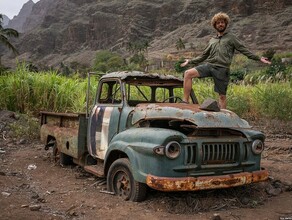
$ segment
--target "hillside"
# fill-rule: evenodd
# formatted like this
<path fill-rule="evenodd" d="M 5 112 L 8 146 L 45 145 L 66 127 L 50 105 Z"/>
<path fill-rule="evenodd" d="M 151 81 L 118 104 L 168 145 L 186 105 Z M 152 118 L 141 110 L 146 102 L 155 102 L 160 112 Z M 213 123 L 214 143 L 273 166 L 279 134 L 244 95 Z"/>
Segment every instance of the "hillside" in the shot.
<path fill-rule="evenodd" d="M 126 43 L 142 40 L 146 40 L 150 43 L 149 52 L 149 58 L 163 59 L 167 54 L 177 52 L 175 44 L 179 38 L 183 39 L 187 50 L 196 53 L 200 52 L 214 31 L 210 25 L 210 20 L 215 13 L 223 11 L 229 14 L 232 20 L 230 30 L 234 32 L 254 51 L 262 51 L 268 48 L 273 48 L 277 51 L 291 51 L 292 47 L 291 35 L 292 31 L 292 0 L 252 0 L 244 1 L 233 0 L 229 1 L 219 0 L 184 0 L 180 1 L 170 0 L 85 0 L 81 2 L 77 0 L 41 0 L 32 6 L 30 14 L 22 25 L 23 34 L 15 43 L 21 53 L 16 60 L 27 60 L 42 66 L 56 66 L 63 62 L 68 63 L 74 61 L 87 65 L 91 64 L 96 51 L 104 49 L 109 49 L 127 56 Z M 10 57 L 5 62 L 13 62 Z"/>

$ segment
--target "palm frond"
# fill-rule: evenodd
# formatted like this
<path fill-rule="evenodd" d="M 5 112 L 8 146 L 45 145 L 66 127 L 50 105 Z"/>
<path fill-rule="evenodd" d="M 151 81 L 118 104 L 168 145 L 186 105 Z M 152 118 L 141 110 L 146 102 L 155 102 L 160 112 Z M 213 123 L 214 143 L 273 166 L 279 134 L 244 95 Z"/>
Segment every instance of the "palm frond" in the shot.
<path fill-rule="evenodd" d="M 16 48 L 10 43 L 7 37 L 1 34 L 0 35 L 0 43 L 6 46 L 7 48 L 11 50 L 16 54 L 18 54 L 18 52 Z"/>
<path fill-rule="evenodd" d="M 19 32 L 11 28 L 5 28 L 4 30 L 3 28 L 0 32 L 2 32 L 0 33 L 9 37 L 13 36 L 11 37 L 19 37 Z"/>

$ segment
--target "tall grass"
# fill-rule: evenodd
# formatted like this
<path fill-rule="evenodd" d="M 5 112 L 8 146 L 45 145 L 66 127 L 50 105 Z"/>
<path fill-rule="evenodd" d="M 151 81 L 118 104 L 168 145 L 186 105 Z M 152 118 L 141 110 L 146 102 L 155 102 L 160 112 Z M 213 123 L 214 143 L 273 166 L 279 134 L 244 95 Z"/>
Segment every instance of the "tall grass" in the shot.
<path fill-rule="evenodd" d="M 11 72 L 4 75 L 0 76 L 0 108 L 23 113 L 31 112 L 32 113 L 36 113 L 42 110 L 58 112 L 84 112 L 86 108 L 86 99 L 87 79 L 69 78 L 59 75 L 53 71 L 36 73 L 30 72 L 24 68 L 18 68 L 15 72 Z M 95 79 L 92 85 L 90 98 L 94 96 L 96 85 L 97 87 L 97 82 Z"/>
<path fill-rule="evenodd" d="M 217 96 L 215 92 L 214 91 L 214 84 L 212 80 L 210 79 L 198 79 L 198 78 L 193 80 L 193 89 L 197 98 L 200 104 L 201 103 L 207 98 L 210 98 L 217 99 Z"/>
<path fill-rule="evenodd" d="M 292 82 L 278 82 L 277 83 L 265 82 L 259 83 L 253 86 L 249 85 L 245 86 L 233 85 L 230 88 L 228 99 L 228 107 L 242 116 L 254 116 L 261 117 L 276 118 L 284 120 L 292 120 Z"/>
<path fill-rule="evenodd" d="M 255 115 L 258 114 L 257 111 L 254 111 L 252 104 L 253 97 L 251 92 L 254 88 L 251 86 L 245 86 L 233 84 L 232 83 L 229 87 L 227 96 L 228 108 L 229 109 L 235 112 L 239 115 L 243 117 L 247 117 L 251 115 Z"/>
<path fill-rule="evenodd" d="M 59 75 L 53 71 L 36 73 L 30 72 L 24 68 L 20 67 L 15 72 L 11 72 L 0 76 L 0 109 L 5 109 L 22 113 L 33 113 L 37 114 L 40 110 L 59 112 L 86 112 L 86 99 L 87 79 L 71 78 Z M 231 84 L 228 89 L 227 96 L 227 108 L 235 112 L 240 116 L 245 117 L 251 116 L 276 118 L 286 120 L 292 120 L 292 82 L 289 80 L 285 82 L 280 81 L 276 82 L 262 81 L 264 82 L 257 82 L 251 85 L 245 85 Z M 217 99 L 218 95 L 214 91 L 214 82 L 210 79 L 194 79 L 193 84 L 193 88 L 200 104 L 207 98 Z M 93 77 L 91 80 L 91 85 L 90 92 L 91 102 L 95 95 L 98 79 Z"/>
<path fill-rule="evenodd" d="M 265 83 L 259 84 L 252 90 L 253 96 L 253 100 L 252 98 L 253 105 L 257 110 L 261 112 L 261 115 L 265 116 L 278 118 L 292 120 L 292 81 L 284 83 Z"/>
<path fill-rule="evenodd" d="M 285 120 L 292 120 L 292 81 L 282 82 L 274 82 L 264 81 L 258 83 L 254 85 L 234 84 L 230 84 L 227 94 L 227 108 L 235 112 L 242 117 L 262 117 L 275 118 Z M 193 84 L 193 88 L 198 99 L 200 104 L 207 98 L 218 99 L 218 96 L 214 91 L 213 87 L 214 85 L 212 81 L 206 80 L 200 80 L 196 79 Z"/>

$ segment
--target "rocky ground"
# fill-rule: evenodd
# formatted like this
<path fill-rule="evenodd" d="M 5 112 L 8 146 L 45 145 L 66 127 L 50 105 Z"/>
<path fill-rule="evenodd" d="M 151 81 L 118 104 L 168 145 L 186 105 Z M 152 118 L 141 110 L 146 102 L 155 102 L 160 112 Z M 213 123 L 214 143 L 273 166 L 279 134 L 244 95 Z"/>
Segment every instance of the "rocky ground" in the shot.
<path fill-rule="evenodd" d="M 84 172 L 80 167 L 62 167 L 52 159 L 50 151 L 45 151 L 38 139 L 38 133 L 30 130 L 38 131 L 37 125 L 38 121 L 29 119 L 11 112 L 0 111 L 0 204 L 1 208 L 0 219 L 49 219 L 53 220 L 64 219 L 173 219 L 292 219 L 292 125 L 288 122 L 280 122 L 276 120 L 259 120 L 249 122 L 257 129 L 264 131 L 267 136 L 265 152 L 262 159 L 262 166 L 270 171 L 270 177 L 267 182 L 229 189 L 204 191 L 193 193 L 166 193 L 150 190 L 146 201 L 140 203 L 126 202 L 121 199 L 106 192 L 105 180 L 97 178 Z"/>

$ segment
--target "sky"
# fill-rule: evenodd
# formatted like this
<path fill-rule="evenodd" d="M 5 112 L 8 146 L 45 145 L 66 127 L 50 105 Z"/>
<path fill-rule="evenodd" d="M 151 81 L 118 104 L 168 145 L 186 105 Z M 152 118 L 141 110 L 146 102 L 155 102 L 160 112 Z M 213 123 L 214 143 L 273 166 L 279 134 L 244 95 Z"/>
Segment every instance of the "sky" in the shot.
<path fill-rule="evenodd" d="M 24 4 L 30 0 L 0 0 L 0 14 L 3 14 L 9 17 L 9 19 L 11 19 L 18 14 L 21 9 L 23 5 Z M 40 0 L 33 0 L 35 3 L 39 1 Z"/>

